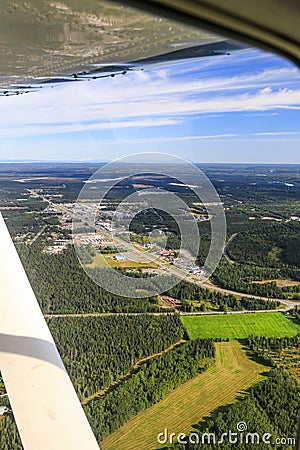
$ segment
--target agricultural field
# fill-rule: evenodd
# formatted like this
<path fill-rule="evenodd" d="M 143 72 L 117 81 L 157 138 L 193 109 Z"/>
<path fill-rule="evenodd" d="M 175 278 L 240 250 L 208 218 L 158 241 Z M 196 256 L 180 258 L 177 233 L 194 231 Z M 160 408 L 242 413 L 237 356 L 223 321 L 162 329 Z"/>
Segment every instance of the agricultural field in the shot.
<path fill-rule="evenodd" d="M 269 282 L 275 282 L 278 287 L 283 287 L 296 286 L 300 285 L 300 282 L 289 279 L 275 279 L 273 280 L 267 280 L 253 281 L 253 283 L 262 284 Z"/>
<path fill-rule="evenodd" d="M 212 179 L 222 199 L 226 215 L 229 247 L 210 281 L 220 288 L 220 293 L 183 280 L 162 296 L 170 302 L 162 305 L 171 308 L 175 305 L 183 313 L 214 311 L 225 314 L 188 316 L 183 314 L 165 315 L 157 298 L 125 298 L 106 291 L 92 281 L 82 269 L 71 239 L 71 217 L 74 203 L 83 183 L 96 170 L 93 164 L 44 166 L 30 165 L 0 167 L 0 206 L 37 298 L 45 314 L 59 350 L 102 450 L 153 450 L 158 448 L 157 437 L 167 427 L 172 433 L 189 432 L 198 422 L 207 427 L 217 413 L 216 425 L 236 426 L 236 422 L 245 418 L 239 408 L 240 399 L 246 402 L 245 410 L 249 419 L 260 417 L 255 406 L 248 408 L 249 395 L 243 394 L 253 385 L 261 404 L 269 405 L 270 418 L 270 431 L 277 420 L 286 425 L 284 401 L 291 408 L 299 403 L 297 395 L 286 397 L 277 395 L 278 390 L 290 395 L 286 379 L 278 372 L 272 386 L 278 382 L 280 389 L 273 389 L 274 403 L 270 403 L 271 395 L 262 387 L 269 369 L 267 358 L 288 377 L 299 382 L 299 344 L 284 347 L 279 351 L 271 347 L 261 355 L 246 347 L 245 338 L 251 335 L 269 338 L 289 336 L 291 340 L 300 330 L 295 319 L 280 312 L 263 313 L 258 310 L 281 308 L 279 303 L 265 302 L 259 298 L 300 300 L 300 263 L 298 249 L 300 240 L 299 185 L 299 167 L 252 167 L 234 166 L 204 167 L 205 173 Z M 103 277 L 106 261 L 111 266 L 139 276 L 142 268 L 150 274 L 161 267 L 142 258 L 132 262 L 132 253 L 127 246 L 108 246 L 104 239 L 104 252 L 99 254 L 99 241 L 82 248 L 82 264 L 97 270 Z M 148 175 L 142 180 L 119 186 L 107 200 L 106 208 L 99 211 L 97 235 L 109 238 L 107 229 L 100 224 L 112 222 L 112 213 L 124 196 L 150 185 L 176 193 L 191 206 L 196 219 L 205 213 L 201 205 L 196 205 L 192 192 L 164 177 L 152 179 Z M 170 254 L 177 250 L 180 242 L 178 231 L 168 216 L 152 212 L 137 217 L 132 223 L 133 247 L 140 251 L 149 240 L 149 233 L 159 226 L 168 237 L 167 246 Z M 192 371 L 196 355 L 192 352 L 184 354 L 185 348 L 194 346 L 197 337 L 228 340 L 216 343 L 216 360 L 202 373 Z M 0 448 L 22 450 L 12 415 L 0 421 Z M 197 266 L 202 267 L 210 245 L 210 229 L 208 220 L 197 220 L 202 240 Z M 230 314 L 244 309 L 254 311 L 246 314 Z M 111 313 L 107 316 L 93 317 L 93 313 Z M 180 352 L 183 356 L 179 367 L 177 356 Z M 226 294 L 226 289 L 233 291 L 232 295 Z M 56 314 L 63 316 L 48 318 Z"/>
<path fill-rule="evenodd" d="M 234 402 L 236 397 L 242 392 L 255 383 L 262 380 L 266 367 L 247 358 L 246 354 L 241 344 L 236 341 L 216 343 L 216 363 L 203 373 L 198 375 L 174 390 L 157 404 L 137 415 L 118 430 L 106 438 L 101 444 L 101 450 L 126 450 L 130 449 L 151 450 L 158 448 L 157 435 L 166 428 L 171 432 L 177 433 L 182 432 L 189 433 L 193 425 L 219 407 Z"/>
<path fill-rule="evenodd" d="M 283 349 L 280 355 L 275 352 L 269 352 L 269 356 L 275 363 L 277 367 L 280 367 L 286 370 L 296 379 L 300 382 L 300 349 L 295 347 Z"/>
<path fill-rule="evenodd" d="M 185 316 L 181 317 L 182 322 L 186 328 L 189 336 L 191 339 L 208 337 L 212 338 L 231 339 L 243 339 L 251 335 L 271 337 L 278 337 L 293 336 L 300 332 L 300 326 L 295 323 L 293 319 L 286 316 L 281 313 L 275 313 L 235 314 L 214 315 L 200 316 Z"/>
<path fill-rule="evenodd" d="M 268 338 L 251 336 L 247 341 L 247 345 L 252 353 L 257 356 L 259 360 L 286 371 L 300 383 L 300 333 L 293 337 L 275 338 Z"/>

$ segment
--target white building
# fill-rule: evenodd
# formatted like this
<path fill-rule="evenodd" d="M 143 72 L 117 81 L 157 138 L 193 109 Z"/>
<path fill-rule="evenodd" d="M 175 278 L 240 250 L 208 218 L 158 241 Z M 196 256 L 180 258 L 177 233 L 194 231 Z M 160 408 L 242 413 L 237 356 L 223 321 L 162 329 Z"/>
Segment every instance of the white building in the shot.
<path fill-rule="evenodd" d="M 0 415 L 2 415 L 2 416 L 9 413 L 10 411 L 8 407 L 6 406 L 0 406 Z"/>

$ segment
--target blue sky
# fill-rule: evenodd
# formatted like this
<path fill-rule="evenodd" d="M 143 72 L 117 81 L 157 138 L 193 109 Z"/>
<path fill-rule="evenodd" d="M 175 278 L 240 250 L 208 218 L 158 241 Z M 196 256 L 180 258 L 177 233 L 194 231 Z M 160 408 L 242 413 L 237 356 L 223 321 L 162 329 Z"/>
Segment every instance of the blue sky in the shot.
<path fill-rule="evenodd" d="M 295 66 L 279 57 L 252 49 L 225 56 L 218 56 L 187 61 L 174 65 L 164 66 L 93 81 L 76 82 L 45 89 L 41 92 L 0 98 L 1 132 L 0 160 L 37 160 L 108 161 L 128 154 L 153 151 L 174 154 L 195 162 L 299 163 L 300 159 L 300 72 Z"/>

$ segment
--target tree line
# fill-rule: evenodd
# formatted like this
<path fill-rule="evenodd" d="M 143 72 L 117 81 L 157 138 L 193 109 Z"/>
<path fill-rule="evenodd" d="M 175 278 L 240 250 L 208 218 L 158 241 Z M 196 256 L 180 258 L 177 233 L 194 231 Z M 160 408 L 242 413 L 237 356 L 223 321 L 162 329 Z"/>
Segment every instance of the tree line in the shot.
<path fill-rule="evenodd" d="M 212 339 L 197 339 L 192 341 L 188 341 L 172 350 L 144 363 L 137 372 L 120 384 L 113 390 L 108 392 L 102 396 L 93 400 L 83 407 L 97 439 L 99 442 L 119 428 L 134 416 L 145 409 L 162 400 L 167 394 L 180 385 L 205 370 L 212 362 L 215 355 L 215 348 Z"/>
<path fill-rule="evenodd" d="M 268 268 L 262 267 L 252 264 L 244 264 L 236 263 L 232 264 L 223 258 L 212 277 L 213 282 L 221 287 L 251 295 L 261 296 L 271 298 L 278 298 L 287 299 L 299 295 L 297 288 L 284 287 L 284 288 L 277 286 L 276 282 L 271 280 L 290 278 L 294 279 L 296 281 L 300 280 L 300 270 L 286 267 L 284 268 Z M 264 281 L 263 283 L 259 283 L 256 281 Z"/>
<path fill-rule="evenodd" d="M 48 319 L 48 324 L 79 398 L 81 399 L 109 386 L 116 380 L 128 372 L 137 361 L 150 355 L 161 352 L 184 337 L 185 330 L 178 315 L 155 316 L 121 316 L 117 315 L 104 317 L 81 317 L 54 318 Z M 22 450 L 23 448 L 13 416 L 0 417 L 0 450 Z M 113 430 L 115 417 L 109 416 L 109 399 L 105 405 L 105 416 L 109 422 L 107 427 Z M 94 423 L 94 431 L 103 425 L 101 421 L 99 426 L 98 408 L 95 408 L 95 419 L 90 415 L 90 421 Z M 8 398 L 4 396 L 1 400 L 1 405 L 10 407 Z M 133 390 L 140 389 L 139 384 L 141 380 L 135 379 Z M 170 366 L 172 362 L 165 362 L 166 369 Z M 177 359 L 182 359 L 184 353 L 180 353 Z M 183 371 L 183 361 L 181 361 L 180 367 Z M 191 349 L 190 359 L 194 357 Z M 126 409 L 126 402 L 122 407 Z M 165 371 L 166 377 L 170 374 Z M 196 354 L 201 351 L 196 349 Z M 173 360 L 172 367 L 176 364 Z M 123 395 L 120 390 L 119 396 Z"/>
<path fill-rule="evenodd" d="M 18 245 L 17 248 L 29 280 L 41 307 L 44 313 L 68 313 L 101 312 L 152 312 L 159 311 L 159 307 L 156 304 L 156 299 L 150 298 L 139 299 L 134 297 L 130 298 L 121 297 L 106 291 L 93 282 L 88 276 L 82 268 L 75 253 L 73 246 L 69 246 L 66 251 L 57 255 L 50 255 L 42 252 L 43 247 L 38 239 L 32 246 Z"/>
<path fill-rule="evenodd" d="M 113 315 L 98 317 L 66 317 L 52 318 L 47 320 L 51 332 L 79 397 L 81 399 L 109 386 L 129 371 L 134 364 L 141 359 L 164 350 L 174 343 L 182 339 L 186 333 L 178 315 L 155 316 L 147 315 L 127 316 Z"/>
<path fill-rule="evenodd" d="M 275 356 L 279 357 L 281 363 L 283 363 L 286 368 L 290 368 L 292 366 L 298 367 L 298 359 L 297 361 L 298 354 L 293 352 L 291 356 L 285 361 L 284 356 L 282 352 L 286 349 L 300 349 L 300 334 L 289 337 L 288 336 L 280 338 L 276 337 L 255 336 L 251 335 L 247 338 L 247 344 L 250 349 L 255 356 L 264 363 L 274 367 L 276 367 L 277 363 L 274 357 Z M 296 308 L 289 312 L 297 322 L 300 323 L 300 309 Z"/>
<path fill-rule="evenodd" d="M 261 310 L 276 309 L 281 303 L 277 301 L 266 301 L 259 299 L 249 297 L 249 298 L 244 297 L 240 298 L 230 294 L 229 295 L 216 291 L 203 288 L 196 284 L 185 281 L 181 281 L 181 282 L 166 292 L 166 294 L 182 301 L 182 310 L 187 312 L 200 310 L 201 311 L 207 311 L 207 302 L 214 308 L 226 312 L 229 308 L 234 311 L 246 309 L 247 310 Z M 194 300 L 201 302 L 200 306 L 195 306 L 189 301 Z"/>

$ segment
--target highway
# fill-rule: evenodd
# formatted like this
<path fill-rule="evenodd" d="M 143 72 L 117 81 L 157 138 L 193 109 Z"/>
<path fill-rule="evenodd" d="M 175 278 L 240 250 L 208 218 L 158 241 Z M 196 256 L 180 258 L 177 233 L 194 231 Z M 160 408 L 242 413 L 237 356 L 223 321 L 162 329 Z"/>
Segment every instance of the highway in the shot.
<path fill-rule="evenodd" d="M 286 307 L 287 308 L 280 310 L 283 311 L 287 311 L 294 308 L 296 306 L 300 306 L 300 302 L 294 301 L 293 300 L 281 299 L 265 297 L 253 295 L 230 290 L 216 286 L 209 282 L 205 282 L 203 283 L 198 283 L 203 287 L 212 290 L 217 291 L 224 294 L 229 294 L 234 295 L 239 297 L 248 298 L 260 299 L 266 301 L 277 301 L 285 305 Z"/>
<path fill-rule="evenodd" d="M 150 256 L 148 252 L 142 251 L 139 250 L 136 245 L 133 245 L 124 241 L 120 239 L 116 238 L 117 245 L 130 249 L 131 254 L 133 250 L 137 250 L 137 260 L 149 261 L 154 262 L 161 268 L 171 274 L 204 288 L 222 293 L 222 294 L 233 295 L 244 298 L 251 298 L 258 299 L 266 301 L 277 301 L 286 306 L 280 311 L 288 311 L 292 309 L 296 306 L 300 306 L 300 302 L 284 299 L 271 298 L 253 295 L 230 290 L 217 286 L 213 284 L 209 281 L 203 282 L 196 279 L 193 275 L 186 272 L 186 271 L 175 266 L 170 265 L 164 261 L 157 255 L 152 255 Z M 265 312 L 274 312 L 274 310 L 265 310 Z M 233 239 L 236 235 L 233 235 L 228 242 Z M 242 313 L 237 311 L 231 313 Z"/>
<path fill-rule="evenodd" d="M 169 275 L 173 275 L 207 289 L 219 292 L 223 294 L 234 295 L 240 297 L 258 299 L 266 301 L 277 301 L 286 306 L 279 310 L 260 310 L 255 312 L 270 312 L 279 311 L 286 312 L 297 306 L 300 306 L 300 302 L 284 299 L 271 298 L 253 295 L 223 288 L 215 285 L 208 281 L 203 282 L 197 279 L 191 274 L 187 273 L 187 271 L 174 265 L 171 265 L 164 260 L 158 255 L 154 255 L 144 250 L 139 244 L 128 242 L 116 236 L 113 237 L 117 247 L 121 249 L 125 249 L 127 253 L 134 256 L 134 261 L 154 263 L 163 271 Z M 28 190 L 31 194 L 39 197 L 53 207 L 64 213 L 72 214 L 73 212 L 62 205 L 53 202 L 34 191 Z M 224 314 L 221 312 L 195 312 L 193 313 L 184 313 L 187 314 L 203 315 L 210 314 Z M 226 256 L 226 249 L 232 240 L 236 237 L 237 233 L 234 233 L 229 239 L 223 251 L 225 258 Z M 117 314 L 115 313 L 85 313 L 78 316 L 95 315 L 100 315 Z M 111 239 L 111 233 L 101 227 L 101 234 Z M 71 316 L 76 317 L 77 315 L 66 315 L 45 315 L 45 317 L 54 317 Z M 246 311 L 231 311 L 227 314 L 240 314 Z M 157 313 L 146 313 L 148 314 L 163 315 L 165 312 Z M 140 314 L 142 313 L 121 313 L 129 315 Z M 227 259 L 232 262 L 229 258 L 227 254 Z"/>
<path fill-rule="evenodd" d="M 36 198 L 40 198 L 43 202 L 50 204 L 48 205 L 58 210 L 62 212 L 62 213 L 73 214 L 72 210 L 71 210 L 67 208 L 61 204 L 55 203 L 50 200 L 42 195 L 31 189 L 27 189 L 27 190 L 30 194 L 31 195 Z"/>

